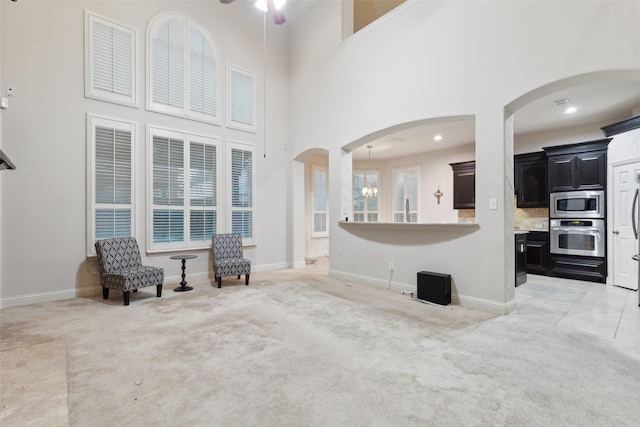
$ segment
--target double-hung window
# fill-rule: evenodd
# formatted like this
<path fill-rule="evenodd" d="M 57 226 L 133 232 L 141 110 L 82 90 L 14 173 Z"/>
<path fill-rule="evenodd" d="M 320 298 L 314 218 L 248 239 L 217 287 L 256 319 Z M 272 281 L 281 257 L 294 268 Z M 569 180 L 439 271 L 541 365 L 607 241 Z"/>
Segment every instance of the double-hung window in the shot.
<path fill-rule="evenodd" d="M 212 40 L 208 32 L 192 18 L 176 13 L 165 13 L 154 18 L 149 24 L 147 38 L 149 58 L 147 62 L 149 70 L 148 81 L 148 99 L 147 108 L 154 111 L 181 116 L 202 121 L 216 123 L 218 119 L 218 56 Z"/>
<path fill-rule="evenodd" d="M 311 165 L 311 182 L 312 186 L 311 191 L 312 216 L 311 233 L 311 237 L 328 237 L 328 171 L 325 166 Z"/>
<path fill-rule="evenodd" d="M 231 232 L 242 235 L 243 244 L 255 244 L 255 232 L 254 228 L 255 208 L 254 194 L 255 182 L 255 148 L 254 146 L 236 142 L 229 142 L 230 178 L 230 199 L 231 221 Z"/>
<path fill-rule="evenodd" d="M 87 161 L 87 189 L 89 202 L 87 216 L 87 252 L 89 256 L 95 255 L 94 241 L 103 239 L 134 236 L 134 207 L 133 200 L 134 180 L 133 167 L 135 163 L 133 157 L 133 149 L 135 137 L 135 123 L 110 119 L 89 115 L 87 119 L 88 138 Z"/>
<path fill-rule="evenodd" d="M 352 187 L 353 191 L 353 217 L 355 222 L 378 222 L 378 198 L 365 198 L 363 195 L 362 190 L 365 186 L 379 188 L 379 173 L 375 171 L 355 171 L 353 175 L 353 183 Z"/>
<path fill-rule="evenodd" d="M 418 222 L 419 184 L 419 178 L 420 170 L 417 165 L 416 167 L 411 167 L 399 169 L 394 169 L 393 174 L 393 222 L 406 222 L 413 223 Z"/>
<path fill-rule="evenodd" d="M 132 28 L 128 27 L 98 16 L 89 12 L 85 12 L 85 96 L 129 106 L 137 107 L 136 88 L 136 31 Z"/>
<path fill-rule="evenodd" d="M 212 235 L 217 232 L 218 214 L 218 192 L 217 188 L 218 178 L 218 139 L 154 128 L 149 128 L 149 178 L 150 188 L 148 192 L 149 206 L 148 249 L 155 251 L 189 248 L 206 248 L 210 246 Z"/>

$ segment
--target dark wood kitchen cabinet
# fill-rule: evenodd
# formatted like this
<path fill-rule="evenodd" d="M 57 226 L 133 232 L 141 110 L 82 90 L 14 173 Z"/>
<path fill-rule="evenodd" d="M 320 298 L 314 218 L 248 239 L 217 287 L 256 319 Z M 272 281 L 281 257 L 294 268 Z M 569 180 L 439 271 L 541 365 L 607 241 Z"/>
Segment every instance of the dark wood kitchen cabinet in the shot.
<path fill-rule="evenodd" d="M 515 287 L 519 286 L 527 282 L 527 233 L 515 233 Z"/>
<path fill-rule="evenodd" d="M 547 158 L 545 152 L 536 152 L 524 154 L 514 156 L 514 189 L 516 197 L 516 204 L 518 208 L 548 207 L 549 196 L 548 187 Z"/>
<path fill-rule="evenodd" d="M 527 244 L 526 267 L 527 273 L 531 274 L 546 275 L 549 262 L 549 232 L 545 231 L 530 231 L 527 236 Z"/>
<path fill-rule="evenodd" d="M 607 139 L 582 143 L 544 148 L 548 158 L 549 192 L 556 192 L 580 190 L 606 190 L 607 147 L 612 138 Z"/>
<path fill-rule="evenodd" d="M 454 190 L 453 205 L 453 209 L 471 209 L 475 208 L 475 161 L 469 161 L 467 162 L 451 163 L 450 165 L 453 170 L 453 192 Z"/>
<path fill-rule="evenodd" d="M 576 256 L 570 255 L 550 254 L 549 261 L 549 267 L 547 271 L 548 276 L 560 277 L 578 280 L 588 281 L 602 283 L 606 283 L 607 271 L 606 258 L 598 257 Z"/>

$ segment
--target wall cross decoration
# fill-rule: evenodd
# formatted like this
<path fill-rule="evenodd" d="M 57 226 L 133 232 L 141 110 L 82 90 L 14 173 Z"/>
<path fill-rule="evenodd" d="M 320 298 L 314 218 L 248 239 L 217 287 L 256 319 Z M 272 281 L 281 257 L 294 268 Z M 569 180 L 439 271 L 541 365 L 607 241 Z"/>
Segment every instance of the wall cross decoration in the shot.
<path fill-rule="evenodd" d="M 437 199 L 437 203 L 439 206 L 440 202 L 440 199 L 444 194 L 440 191 L 439 186 L 437 190 L 434 194 L 434 195 Z"/>

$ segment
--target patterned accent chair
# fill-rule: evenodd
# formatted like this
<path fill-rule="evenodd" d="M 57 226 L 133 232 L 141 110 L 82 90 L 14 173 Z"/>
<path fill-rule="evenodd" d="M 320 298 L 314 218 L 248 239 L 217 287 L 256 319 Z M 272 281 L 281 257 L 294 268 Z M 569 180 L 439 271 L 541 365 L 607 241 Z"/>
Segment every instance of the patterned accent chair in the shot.
<path fill-rule="evenodd" d="M 100 271 L 101 284 L 103 288 L 103 299 L 108 299 L 110 289 L 115 289 L 123 292 L 125 306 L 129 305 L 131 291 L 136 292 L 140 288 L 155 285 L 157 297 L 161 297 L 164 278 L 164 269 L 148 266 L 143 266 L 136 238 L 116 238 L 96 241 L 95 245 Z"/>
<path fill-rule="evenodd" d="M 215 234 L 212 239 L 213 255 L 213 269 L 215 278 L 219 288 L 221 288 L 222 276 L 233 276 L 237 275 L 238 280 L 243 273 L 245 276 L 245 285 L 249 285 L 249 280 L 251 269 L 251 261 L 243 257 L 242 238 L 240 234 Z"/>

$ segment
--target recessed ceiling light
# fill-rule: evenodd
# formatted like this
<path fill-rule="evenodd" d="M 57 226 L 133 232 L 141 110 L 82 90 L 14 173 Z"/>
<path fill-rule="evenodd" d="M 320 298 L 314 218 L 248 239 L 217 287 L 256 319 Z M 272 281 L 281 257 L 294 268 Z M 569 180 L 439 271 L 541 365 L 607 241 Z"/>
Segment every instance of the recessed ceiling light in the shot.
<path fill-rule="evenodd" d="M 438 134 L 436 135 L 435 135 L 433 139 L 435 140 L 433 141 L 441 141 L 443 139 L 442 135 Z"/>

